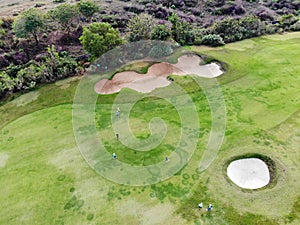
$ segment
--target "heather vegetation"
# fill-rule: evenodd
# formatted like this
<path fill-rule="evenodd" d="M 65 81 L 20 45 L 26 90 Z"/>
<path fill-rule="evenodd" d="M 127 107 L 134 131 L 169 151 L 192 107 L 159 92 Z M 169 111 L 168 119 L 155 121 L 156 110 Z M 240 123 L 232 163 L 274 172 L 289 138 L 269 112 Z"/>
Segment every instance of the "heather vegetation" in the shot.
<path fill-rule="evenodd" d="M 130 42 L 149 39 L 156 40 L 176 42 L 180 45 L 206 45 L 214 47 L 241 40 L 262 35 L 300 30 L 300 2 L 295 0 L 279 1 L 270 0 L 258 1 L 231 1 L 219 0 L 215 1 L 201 0 L 174 0 L 170 1 L 160 0 L 155 2 L 148 0 L 136 1 L 132 0 L 120 1 L 112 1 L 108 3 L 101 3 L 91 0 L 81 0 L 71 4 L 67 1 L 54 1 L 56 6 L 48 11 L 43 10 L 43 4 L 36 4 L 34 8 L 25 10 L 15 17 L 3 17 L 0 23 L 0 97 L 1 101 L 17 92 L 25 92 L 36 87 L 44 82 L 49 82 L 82 73 L 96 57 L 124 42 Z M 58 56 L 69 62 L 60 63 L 59 70 L 53 72 L 49 79 L 41 78 L 45 67 L 51 67 L 46 59 L 55 59 L 49 53 L 49 49 L 54 49 Z M 24 71 L 39 71 L 32 77 L 31 73 L 24 73 Z M 70 64 L 74 65 L 76 70 L 69 68 Z"/>

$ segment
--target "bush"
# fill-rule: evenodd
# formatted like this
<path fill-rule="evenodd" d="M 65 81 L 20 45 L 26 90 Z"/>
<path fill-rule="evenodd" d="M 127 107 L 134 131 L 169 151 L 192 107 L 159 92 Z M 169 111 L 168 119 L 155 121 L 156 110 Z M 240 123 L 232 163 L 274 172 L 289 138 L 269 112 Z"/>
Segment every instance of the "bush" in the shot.
<path fill-rule="evenodd" d="M 87 17 L 92 17 L 94 14 L 95 13 L 99 11 L 100 9 L 99 7 L 94 1 L 90 0 L 81 0 L 77 5 L 79 12 L 83 15 Z"/>
<path fill-rule="evenodd" d="M 205 36 L 202 38 L 202 44 L 205 45 L 206 45 L 214 47 L 221 46 L 225 44 L 221 36 L 219 35 L 214 34 L 210 34 Z"/>
<path fill-rule="evenodd" d="M 215 22 L 211 28 L 212 32 L 215 34 L 220 35 L 223 39 L 225 43 L 237 41 L 247 38 L 258 36 L 264 34 L 266 29 L 264 24 L 262 23 L 258 17 L 254 16 L 248 16 L 238 20 L 234 18 L 230 17 L 224 19 L 220 21 Z"/>
<path fill-rule="evenodd" d="M 113 49 L 113 48 L 122 44 L 122 39 L 121 39 L 119 31 L 112 28 L 110 24 L 106 23 L 100 23 L 94 22 L 88 27 L 83 27 L 83 33 L 81 37 L 79 38 L 85 50 L 90 53 L 93 57 L 98 57 L 100 56 L 107 51 Z"/>
<path fill-rule="evenodd" d="M 219 35 L 223 38 L 224 42 L 232 42 L 237 41 L 242 39 L 242 35 L 240 31 L 240 26 L 238 20 L 234 18 L 230 17 L 229 17 L 219 21 L 215 22 L 212 27 L 212 29 L 213 33 Z"/>
<path fill-rule="evenodd" d="M 128 39 L 132 42 L 141 40 L 145 40 L 150 39 L 151 32 L 153 28 L 155 23 L 154 19 L 151 15 L 145 14 L 139 14 L 141 15 L 137 15 L 131 19 L 129 21 L 126 27 L 126 31 L 129 37 Z"/>
<path fill-rule="evenodd" d="M 155 27 L 154 28 L 151 33 L 151 39 L 154 40 L 159 40 L 163 41 L 167 40 L 170 36 L 171 35 L 169 30 L 167 26 L 165 25 L 159 25 Z"/>
<path fill-rule="evenodd" d="M 23 12 L 22 14 L 17 17 L 13 24 L 13 31 L 18 38 L 28 38 L 31 34 L 34 38 L 37 46 L 39 44 L 38 35 L 40 32 L 44 27 L 44 19 L 43 14 L 38 10 L 33 8 Z"/>
<path fill-rule="evenodd" d="M 172 23 L 171 32 L 173 39 L 181 45 L 190 45 L 194 43 L 195 37 L 191 24 L 181 20 L 177 14 L 173 13 L 169 18 L 169 21 Z"/>
<path fill-rule="evenodd" d="M 290 26 L 290 30 L 293 31 L 300 31 L 300 21 L 297 21 L 296 23 Z"/>
<path fill-rule="evenodd" d="M 149 56 L 152 58 L 160 58 L 165 57 L 173 53 L 173 49 L 172 48 L 169 44 L 165 43 L 159 43 L 157 44 L 151 48 L 150 53 L 149 51 Z"/>

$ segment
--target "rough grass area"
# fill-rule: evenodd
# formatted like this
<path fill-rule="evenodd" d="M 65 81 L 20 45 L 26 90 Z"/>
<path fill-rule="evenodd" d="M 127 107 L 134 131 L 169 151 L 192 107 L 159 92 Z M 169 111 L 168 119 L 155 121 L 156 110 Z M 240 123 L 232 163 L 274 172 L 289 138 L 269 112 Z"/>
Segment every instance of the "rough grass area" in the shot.
<path fill-rule="evenodd" d="M 63 83 L 46 85 L 37 90 L 39 94 L 18 106 L 12 101 L 0 106 L 0 183 L 1 187 L 0 204 L 0 224 L 152 224 L 224 224 L 233 225 L 300 224 L 300 167 L 299 163 L 300 123 L 300 78 L 299 74 L 300 68 L 300 37 L 295 37 L 282 40 L 266 37 L 244 41 L 215 49 L 192 47 L 193 50 L 225 63 L 227 67 L 226 73 L 218 78 L 226 102 L 227 120 L 226 137 L 216 159 L 206 171 L 198 174 L 198 168 L 210 129 L 210 109 L 203 93 L 190 77 L 174 77 L 174 82 L 182 86 L 190 95 L 196 106 L 201 124 L 200 137 L 196 150 L 188 164 L 173 177 L 158 184 L 142 187 L 134 187 L 116 184 L 101 177 L 88 166 L 76 146 L 72 124 L 72 101 L 79 80 L 73 80 Z M 173 132 L 168 134 L 159 147 L 148 152 L 136 152 L 117 143 L 110 122 L 112 104 L 117 94 L 106 96 L 102 95 L 98 97 L 95 120 L 99 134 L 109 152 L 116 152 L 124 162 L 136 165 L 149 165 L 159 161 L 172 151 L 172 147 L 177 140 L 180 126 L 180 119 L 177 112 L 168 102 L 155 98 L 145 98 L 135 105 L 130 116 L 130 125 L 136 138 L 145 139 L 149 136 L 148 123 L 154 117 L 161 117 Z M 224 175 L 224 165 L 233 157 L 249 153 L 256 153 L 272 159 L 276 166 L 277 181 L 275 185 L 255 191 L 244 191 L 229 182 Z M 207 212 L 206 208 L 211 202 L 213 206 L 212 212 Z M 200 211 L 197 206 L 201 201 L 205 205 Z M 133 95 L 134 91 L 123 90 Z M 252 48 L 248 48 L 249 41 Z"/>

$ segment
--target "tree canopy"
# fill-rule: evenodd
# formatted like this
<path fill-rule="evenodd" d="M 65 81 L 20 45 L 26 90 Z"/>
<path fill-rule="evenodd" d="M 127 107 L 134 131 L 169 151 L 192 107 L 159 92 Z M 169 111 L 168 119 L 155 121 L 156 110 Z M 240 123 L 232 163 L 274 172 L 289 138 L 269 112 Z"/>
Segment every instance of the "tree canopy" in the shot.
<path fill-rule="evenodd" d="M 167 40 L 170 36 L 170 32 L 167 26 L 165 25 L 160 24 L 155 27 L 154 28 L 151 33 L 151 39 L 154 40 L 159 40 L 163 41 Z"/>
<path fill-rule="evenodd" d="M 77 5 L 79 12 L 83 15 L 87 17 L 92 17 L 94 13 L 96 13 L 100 9 L 99 5 L 92 0 L 81 0 Z"/>
<path fill-rule="evenodd" d="M 38 34 L 42 29 L 44 26 L 44 18 L 40 11 L 36 9 L 30 9 L 26 11 L 25 11 L 20 15 L 16 18 L 13 24 L 13 30 L 16 36 L 20 38 L 27 38 L 31 35 L 33 36 L 37 45 L 39 44 L 38 38 Z"/>
<path fill-rule="evenodd" d="M 129 41 L 134 41 L 145 40 L 150 39 L 151 32 L 155 24 L 154 18 L 151 15 L 143 13 L 139 15 L 137 15 L 129 20 L 127 26 L 126 25 L 126 30 L 129 35 Z"/>
<path fill-rule="evenodd" d="M 63 29 L 67 30 L 68 34 L 71 30 L 72 23 L 77 17 L 78 19 L 79 13 L 78 9 L 75 5 L 71 5 L 67 3 L 64 3 L 49 11 L 49 15 L 55 20 L 57 20 L 62 27 Z"/>
<path fill-rule="evenodd" d="M 106 23 L 102 23 L 94 22 L 88 27 L 83 27 L 83 33 L 81 37 L 80 36 L 80 41 L 82 44 L 85 50 L 90 53 L 93 57 L 98 57 L 100 56 L 107 51 L 108 51 L 121 44 L 122 44 L 122 39 L 121 39 L 119 31 L 114 29 L 110 24 Z"/>
<path fill-rule="evenodd" d="M 169 21 L 172 23 L 171 32 L 173 39 L 181 45 L 189 45 L 193 44 L 195 38 L 192 27 L 189 23 L 181 20 L 177 14 L 173 13 L 169 18 Z"/>

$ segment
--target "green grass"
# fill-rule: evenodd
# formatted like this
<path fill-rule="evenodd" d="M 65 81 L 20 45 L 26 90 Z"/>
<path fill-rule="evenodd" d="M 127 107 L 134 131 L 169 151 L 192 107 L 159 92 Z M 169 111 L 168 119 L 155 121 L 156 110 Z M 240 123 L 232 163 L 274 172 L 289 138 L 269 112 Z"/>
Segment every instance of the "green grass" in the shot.
<path fill-rule="evenodd" d="M 71 80 L 43 86 L 34 92 L 20 97 L 0 106 L 0 182 L 1 186 L 0 205 L 0 224 L 230 224 L 300 224 L 299 192 L 300 182 L 299 150 L 300 104 L 300 56 L 299 35 L 286 35 L 291 38 L 262 37 L 231 44 L 216 49 L 193 47 L 191 49 L 207 56 L 207 60 L 216 59 L 226 66 L 226 73 L 218 78 L 226 103 L 226 137 L 216 159 L 206 171 L 198 174 L 198 167 L 207 141 L 211 123 L 209 106 L 204 94 L 190 77 L 173 77 L 175 82 L 187 91 L 195 104 L 201 126 L 199 142 L 190 162 L 175 175 L 164 182 L 144 187 L 135 187 L 117 184 L 103 178 L 88 166 L 77 148 L 72 125 L 72 102 L 79 80 Z M 150 135 L 149 122 L 153 117 L 159 117 L 164 120 L 169 129 L 164 140 L 157 148 L 147 152 L 139 152 L 124 146 L 116 140 L 110 119 L 112 106 L 117 94 L 107 96 L 100 95 L 97 102 L 95 119 L 98 133 L 108 151 L 117 153 L 119 160 L 134 165 L 150 165 L 163 160 L 165 156 L 171 154 L 178 141 L 180 130 L 180 118 L 174 107 L 166 101 L 158 98 L 146 98 L 135 104 L 130 115 L 130 125 L 135 136 L 145 141 Z M 224 165 L 233 158 L 251 154 L 258 154 L 271 158 L 276 166 L 276 184 L 256 191 L 245 191 L 229 182 L 224 172 Z M 202 201 L 205 208 L 210 202 L 214 206 L 212 211 L 198 210 L 197 205 Z M 130 65 L 143 73 L 148 65 Z M 136 95 L 135 91 L 123 90 L 130 96 Z"/>

